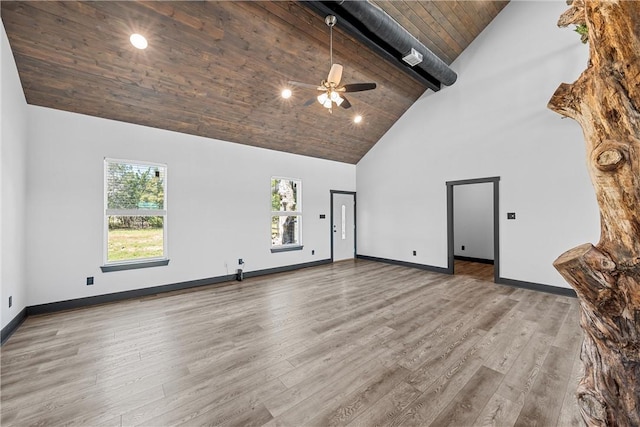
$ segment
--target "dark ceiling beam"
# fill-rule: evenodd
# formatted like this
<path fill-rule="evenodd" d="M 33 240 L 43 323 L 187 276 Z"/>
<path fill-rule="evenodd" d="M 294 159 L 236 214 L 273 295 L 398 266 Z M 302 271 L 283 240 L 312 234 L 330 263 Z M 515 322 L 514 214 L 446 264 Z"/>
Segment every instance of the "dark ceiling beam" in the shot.
<path fill-rule="evenodd" d="M 323 18 L 331 14 L 337 16 L 337 26 L 364 44 L 381 57 L 426 87 L 438 92 L 441 88 L 441 81 L 426 71 L 421 68 L 411 68 L 401 59 L 404 54 L 401 54 L 388 43 L 372 32 L 362 23 L 341 6 L 339 1 L 301 1 L 300 3 L 304 5 L 316 13 Z"/>
<path fill-rule="evenodd" d="M 350 1 L 340 0 L 331 2 L 337 4 L 353 18 L 350 22 L 361 23 L 363 27 L 367 29 L 370 37 L 377 37 L 380 42 L 384 42 L 394 50 L 401 59 L 413 49 L 419 52 L 424 58 L 412 68 L 418 72 L 423 71 L 434 77 L 443 84 L 448 86 L 454 84 L 458 75 L 443 61 L 382 9 L 368 1 Z"/>

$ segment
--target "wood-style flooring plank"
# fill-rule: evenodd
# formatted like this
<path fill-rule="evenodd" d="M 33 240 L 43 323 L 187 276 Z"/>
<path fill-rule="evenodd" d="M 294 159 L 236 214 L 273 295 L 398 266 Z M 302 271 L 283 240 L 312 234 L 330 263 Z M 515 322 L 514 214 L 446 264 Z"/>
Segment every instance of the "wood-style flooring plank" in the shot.
<path fill-rule="evenodd" d="M 360 415 L 354 420 L 347 425 L 350 426 L 356 426 L 361 427 L 389 425 L 393 420 L 398 418 L 409 405 L 417 398 L 421 395 L 420 391 L 405 382 L 403 382 L 393 388 L 390 392 L 380 399 L 367 411 Z"/>
<path fill-rule="evenodd" d="M 409 371 L 401 367 L 396 367 L 393 369 L 384 369 L 380 371 L 376 377 L 348 395 L 339 399 L 335 399 L 332 405 L 325 405 L 322 411 L 313 418 L 309 423 L 310 425 L 327 426 L 345 426 L 360 415 L 366 412 L 381 399 L 391 393 L 397 385 L 401 383 L 408 375 Z"/>
<path fill-rule="evenodd" d="M 522 407 L 522 405 L 511 401 L 497 394 L 493 394 L 481 412 L 473 423 L 473 425 L 489 427 L 513 426 L 518 417 Z M 565 426 L 562 424 L 557 424 L 560 426 Z"/>
<path fill-rule="evenodd" d="M 507 373 L 505 379 L 496 393 L 517 403 L 524 404 L 532 388 L 535 381 L 541 370 L 552 343 L 552 338 L 547 335 L 535 332 Z"/>
<path fill-rule="evenodd" d="M 572 371 L 568 382 L 565 395 L 558 419 L 557 425 L 562 426 L 576 426 L 583 427 L 585 424 L 580 415 L 576 395 L 576 391 L 584 372 L 584 366 L 578 355 L 574 359 Z"/>
<path fill-rule="evenodd" d="M 317 373 L 304 381 L 300 382 L 278 394 L 272 396 L 265 401 L 265 405 L 274 416 L 278 416 L 322 390 L 329 384 L 336 381 L 349 383 L 358 380 L 359 376 L 367 374 L 369 371 L 371 363 L 378 361 L 375 358 L 384 351 L 380 347 L 378 350 L 367 354 L 362 354 L 355 352 L 345 359 L 339 364 L 331 369 L 327 369 Z"/>
<path fill-rule="evenodd" d="M 214 402 L 222 404 L 243 394 L 252 389 L 277 380 L 280 376 L 294 368 L 288 362 L 284 361 L 267 368 L 263 368 L 248 376 L 238 376 L 232 372 L 227 375 L 214 376 L 210 378 L 202 378 L 190 375 L 179 380 L 168 382 L 163 385 L 164 397 L 140 406 L 122 414 L 122 426 L 128 426 L 147 424 L 151 420 L 168 412 L 172 412 L 185 405 L 206 395 L 205 402 Z"/>
<path fill-rule="evenodd" d="M 456 275 L 452 276 L 360 259 L 222 284 L 202 287 L 28 318 L 0 350 L 0 421 L 3 426 L 44 425 L 113 426 L 157 425 L 372 426 L 484 425 L 511 426 L 543 421 L 545 425 L 575 425 L 580 419 L 574 395 L 581 367 L 579 356 L 582 333 L 578 324 L 580 309 L 577 299 L 493 284 L 493 265 L 456 261 Z"/>
<path fill-rule="evenodd" d="M 511 340 L 503 341 L 500 345 L 495 347 L 493 352 L 485 361 L 484 366 L 505 374 L 513 365 L 525 346 L 531 339 L 537 327 L 536 323 L 522 319 L 522 312 L 516 310 L 514 320 L 513 327 L 504 333 L 511 335 Z"/>
<path fill-rule="evenodd" d="M 257 402 L 261 402 L 269 396 L 281 392 L 286 388 L 279 380 L 275 379 L 259 386 L 252 386 L 245 389 L 243 393 L 231 399 L 225 399 L 224 395 L 211 400 L 206 392 L 196 398 L 189 400 L 184 404 L 146 421 L 142 425 L 159 426 L 189 424 L 195 423 L 200 424 L 223 424 L 258 406 Z"/>
<path fill-rule="evenodd" d="M 458 394 L 440 414 L 432 424 L 436 426 L 454 426 L 469 425 L 473 422 L 495 392 L 503 378 L 503 374 L 485 367 L 481 367 L 470 380 L 469 380 Z"/>
<path fill-rule="evenodd" d="M 530 395 L 526 400 L 517 420 L 515 426 L 525 426 L 556 425 L 564 400 L 557 395 L 558 391 L 565 390 L 570 376 L 574 360 L 573 354 L 569 354 L 563 349 L 552 346 L 549 351 L 540 374 L 536 378 L 531 390 Z"/>
<path fill-rule="evenodd" d="M 348 395 L 354 392 L 363 385 L 378 377 L 384 370 L 384 366 L 375 358 L 374 358 L 355 368 L 352 372 L 347 375 L 338 377 L 328 382 L 326 386 L 306 399 L 280 414 L 276 419 L 277 425 L 294 427 L 301 426 L 310 425 L 318 408 L 328 409 L 336 407 L 340 402 L 345 400 Z"/>

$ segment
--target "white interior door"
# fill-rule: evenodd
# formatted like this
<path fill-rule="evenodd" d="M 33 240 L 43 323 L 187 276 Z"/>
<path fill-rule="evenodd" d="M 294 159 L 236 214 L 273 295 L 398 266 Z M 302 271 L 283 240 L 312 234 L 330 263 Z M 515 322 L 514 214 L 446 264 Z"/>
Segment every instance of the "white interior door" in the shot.
<path fill-rule="evenodd" d="M 332 225 L 333 245 L 333 260 L 336 261 L 348 259 L 353 259 L 355 256 L 355 194 L 332 193 L 333 199 L 333 221 Z"/>

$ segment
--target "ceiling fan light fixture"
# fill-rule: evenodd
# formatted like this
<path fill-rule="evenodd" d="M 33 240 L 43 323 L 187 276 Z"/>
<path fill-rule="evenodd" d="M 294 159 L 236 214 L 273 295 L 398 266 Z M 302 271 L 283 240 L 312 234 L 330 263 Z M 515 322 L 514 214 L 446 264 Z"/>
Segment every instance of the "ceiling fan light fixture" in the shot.
<path fill-rule="evenodd" d="M 329 100 L 329 97 L 326 92 L 325 92 L 316 97 L 319 103 L 324 105 L 327 100 Z"/>
<path fill-rule="evenodd" d="M 362 122 L 363 117 L 360 115 L 356 115 L 353 120 L 354 122 L 354 123 L 358 124 Z"/>
<path fill-rule="evenodd" d="M 376 88 L 376 83 L 360 83 L 348 84 L 340 86 L 342 76 L 343 68 L 342 64 L 333 63 L 333 44 L 332 29 L 337 21 L 336 16 L 330 15 L 324 20 L 330 29 L 330 61 L 331 67 L 328 76 L 326 80 L 322 80 L 319 86 L 312 85 L 293 81 L 288 81 L 289 85 L 303 87 L 319 91 L 315 99 L 332 114 L 333 105 L 347 109 L 352 107 L 351 102 L 341 93 L 348 92 L 359 92 L 371 90 Z M 308 106 L 314 103 L 314 98 L 310 98 L 303 106 Z M 287 98 L 284 91 L 282 93 L 283 98 Z"/>

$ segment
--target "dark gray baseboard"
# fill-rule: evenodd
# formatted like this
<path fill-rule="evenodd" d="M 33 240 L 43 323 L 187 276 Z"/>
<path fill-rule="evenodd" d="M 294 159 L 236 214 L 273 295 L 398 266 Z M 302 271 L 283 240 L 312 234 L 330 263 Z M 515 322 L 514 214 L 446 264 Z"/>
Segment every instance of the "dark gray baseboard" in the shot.
<path fill-rule="evenodd" d="M 179 290 L 223 283 L 231 282 L 236 280 L 236 274 L 227 275 L 195 280 L 128 291 L 100 295 L 32 306 L 27 307 L 27 316 L 80 308 L 95 305 L 115 302 Z M 244 272 L 244 278 L 253 277 L 289 271 L 330 263 L 330 259 L 324 260 L 254 271 Z"/>
<path fill-rule="evenodd" d="M 27 315 L 37 315 L 73 309 L 131 299 L 167 292 L 215 284 L 235 280 L 236 274 L 189 281 L 158 286 L 114 293 L 49 303 L 31 306 L 27 307 Z"/>
<path fill-rule="evenodd" d="M 304 268 L 313 267 L 332 263 L 332 259 L 322 259 L 324 260 L 315 261 L 301 264 L 297 264 L 286 266 L 272 268 L 255 271 L 244 272 L 244 277 L 247 278 L 253 277 L 273 274 L 290 271 L 296 270 Z"/>
<path fill-rule="evenodd" d="M 1 344 L 3 344 L 24 321 L 29 316 L 85 307 L 94 305 L 114 302 L 185 289 L 230 282 L 236 280 L 236 274 L 227 275 L 147 288 L 89 297 L 31 306 L 25 308 L 1 330 Z M 496 283 L 511 286 L 565 296 L 576 297 L 576 292 L 572 289 L 564 288 L 504 278 L 499 278 Z M 243 273 L 245 278 L 274 274 L 332 263 L 331 259 L 324 260 L 247 272 Z M 355 255 L 359 259 L 374 261 L 430 271 L 445 274 L 450 274 L 448 269 L 440 267 L 363 255 Z"/>
<path fill-rule="evenodd" d="M 5 342 L 22 323 L 26 320 L 27 316 L 27 308 L 25 307 L 1 330 L 0 335 L 1 336 L 0 341 L 0 345 L 4 344 Z"/>
<path fill-rule="evenodd" d="M 523 281 L 505 278 L 500 277 L 495 283 L 521 288 L 548 293 L 559 295 L 573 297 L 577 297 L 575 290 L 568 288 L 563 288 L 559 287 Z"/>
<path fill-rule="evenodd" d="M 494 260 L 479 258 L 470 257 L 455 255 L 454 258 L 456 260 L 472 262 L 479 263 L 494 265 Z"/>
<path fill-rule="evenodd" d="M 357 254 L 356 258 L 360 259 L 373 261 L 391 264 L 420 269 L 444 274 L 450 274 L 450 272 L 447 268 L 439 267 L 428 265 L 396 260 Z"/>
<path fill-rule="evenodd" d="M 576 292 L 572 289 L 529 282 L 505 278 L 500 277 L 496 282 L 496 283 L 515 287 L 565 296 L 573 297 L 577 297 Z M 452 274 L 448 269 L 440 267 L 395 260 L 362 255 L 357 255 L 357 259 L 362 259 L 415 268 L 445 274 Z"/>

